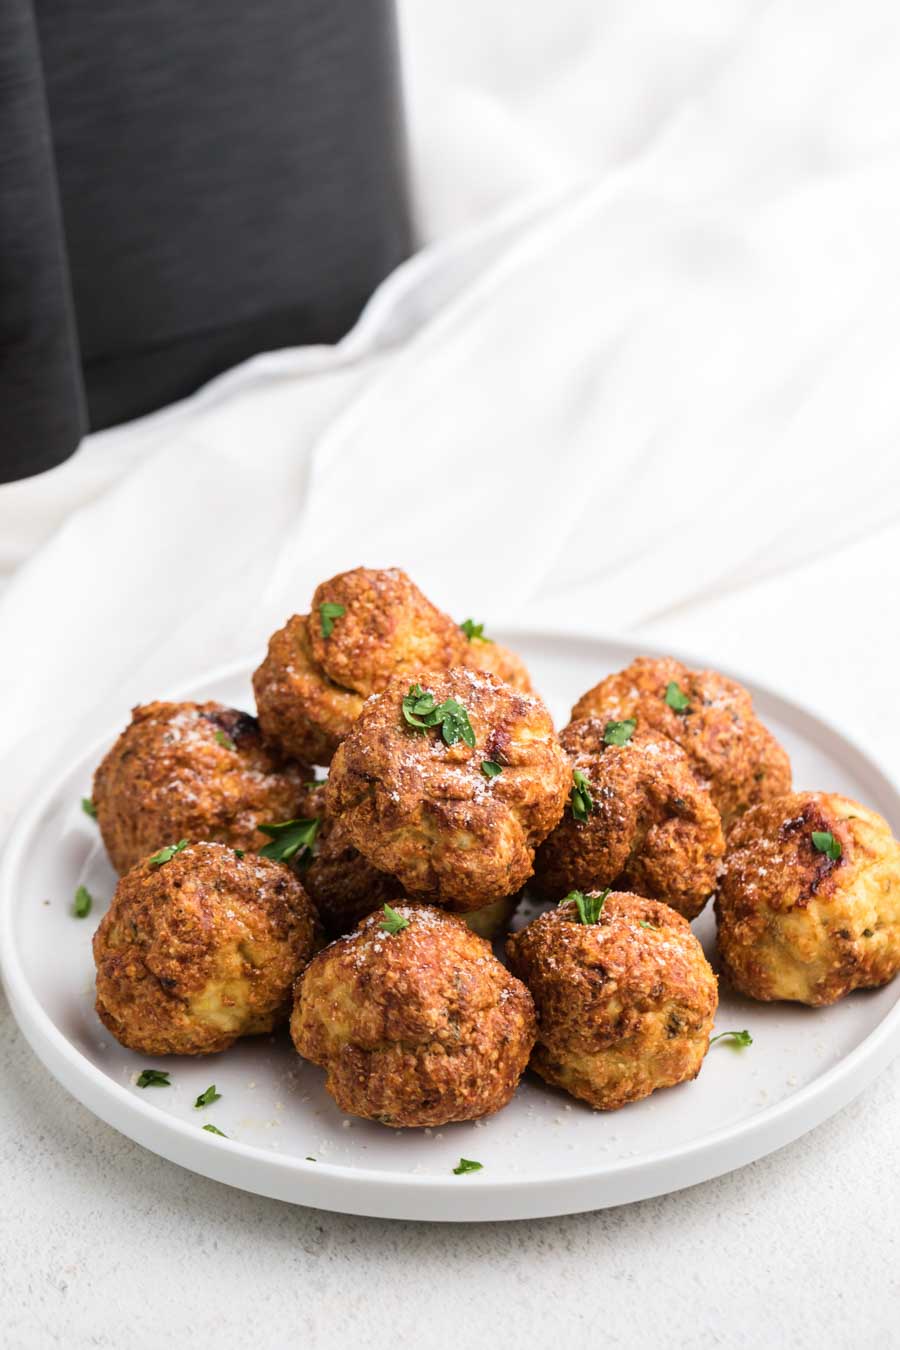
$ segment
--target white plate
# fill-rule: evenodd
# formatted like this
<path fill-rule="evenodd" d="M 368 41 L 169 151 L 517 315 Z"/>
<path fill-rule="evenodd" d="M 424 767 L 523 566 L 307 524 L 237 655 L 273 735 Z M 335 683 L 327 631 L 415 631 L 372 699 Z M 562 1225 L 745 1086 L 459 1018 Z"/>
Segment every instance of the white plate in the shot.
<path fill-rule="evenodd" d="M 751 1029 L 755 1043 L 741 1052 L 722 1042 L 712 1048 L 699 1078 L 612 1114 L 598 1114 L 526 1076 L 511 1106 L 485 1123 L 399 1132 L 341 1115 L 323 1089 L 323 1072 L 297 1058 L 286 1035 L 249 1041 L 206 1059 L 149 1060 L 122 1049 L 102 1027 L 93 1010 L 92 932 L 114 890 L 115 878 L 79 798 L 89 794 L 93 767 L 128 715 L 121 707 L 108 737 L 50 779 L 13 829 L 0 878 L 0 960 L 11 1007 L 31 1046 L 64 1086 L 98 1116 L 154 1152 L 219 1181 L 283 1200 L 357 1214 L 427 1220 L 509 1219 L 556 1215 L 619 1204 L 691 1185 L 747 1163 L 801 1135 L 853 1098 L 900 1048 L 900 984 L 852 996 L 828 1010 L 759 1005 L 724 993 L 716 1027 Z M 778 696 L 751 685 L 759 712 L 791 752 L 798 787 L 840 790 L 881 811 L 898 831 L 900 794 L 883 768 L 833 728 Z M 523 655 L 560 725 L 577 695 L 634 656 L 634 648 L 613 641 L 519 634 L 506 637 Z M 214 697 L 239 707 L 251 706 L 249 663 L 195 682 L 177 696 Z M 132 1080 L 147 1065 L 171 1070 L 172 1087 L 137 1089 Z M 81 881 L 94 893 L 96 906 L 87 921 L 71 917 L 72 896 Z M 694 927 L 712 955 L 714 930 L 711 906 Z M 211 1107 L 197 1112 L 193 1100 L 212 1082 L 223 1097 Z M 451 1170 L 461 1156 L 482 1161 L 483 1171 L 456 1177 Z M 211 1122 L 228 1134 L 225 1140 L 200 1129 Z"/>

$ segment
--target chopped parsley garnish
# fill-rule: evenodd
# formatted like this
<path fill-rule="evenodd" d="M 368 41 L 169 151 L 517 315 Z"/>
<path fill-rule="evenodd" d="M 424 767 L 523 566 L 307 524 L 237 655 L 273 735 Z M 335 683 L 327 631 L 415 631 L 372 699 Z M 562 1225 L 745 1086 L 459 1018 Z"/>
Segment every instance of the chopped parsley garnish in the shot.
<path fill-rule="evenodd" d="M 689 712 L 691 707 L 689 698 L 684 693 L 677 682 L 671 681 L 667 686 L 665 696 L 665 701 L 667 705 L 677 713 L 682 714 Z"/>
<path fill-rule="evenodd" d="M 817 851 L 824 854 L 833 861 L 839 860 L 842 855 L 842 847 L 840 842 L 830 831 L 813 831 L 811 836 L 813 845 Z"/>
<path fill-rule="evenodd" d="M 214 1125 L 210 1123 L 201 1126 L 203 1130 L 224 1138 L 228 1138 L 228 1136 Z"/>
<path fill-rule="evenodd" d="M 305 1160 L 308 1161 L 317 1162 L 317 1158 L 310 1156 L 312 1155 L 306 1155 Z"/>
<path fill-rule="evenodd" d="M 384 931 L 393 936 L 409 927 L 409 920 L 392 908 L 389 904 L 385 903 L 383 909 L 385 917 L 379 926 Z"/>
<path fill-rule="evenodd" d="M 476 1172 L 482 1169 L 483 1165 L 477 1161 L 461 1157 L 458 1165 L 452 1169 L 454 1175 L 459 1175 Z"/>
<path fill-rule="evenodd" d="M 735 1047 L 740 1048 L 749 1046 L 753 1043 L 753 1039 L 749 1031 L 745 1030 L 727 1031 L 718 1034 L 710 1038 L 710 1045 L 717 1041 L 725 1039 L 730 1040 Z"/>
<path fill-rule="evenodd" d="M 560 907 L 570 902 L 574 902 L 578 911 L 580 922 L 586 925 L 597 923 L 607 898 L 610 893 L 610 888 L 606 888 L 601 893 L 590 895 L 578 890 L 572 891 L 559 902 Z"/>
<path fill-rule="evenodd" d="M 333 632 L 335 620 L 343 616 L 346 612 L 345 606 L 331 602 L 324 602 L 319 605 L 322 638 L 328 639 Z"/>
<path fill-rule="evenodd" d="M 459 625 L 469 642 L 476 641 L 480 641 L 486 643 L 491 643 L 494 641 L 484 635 L 484 623 L 476 623 L 469 617 Z"/>
<path fill-rule="evenodd" d="M 272 842 L 264 846 L 259 852 L 260 856 L 276 861 L 288 862 L 300 855 L 303 861 L 308 861 L 320 826 L 320 817 L 305 819 L 297 819 L 279 823 L 259 824 L 258 829 L 271 837 Z"/>
<path fill-rule="evenodd" d="M 234 848 L 233 852 L 237 858 L 242 859 L 245 857 L 245 850 L 238 848 Z"/>
<path fill-rule="evenodd" d="M 502 766 L 498 762 L 490 760 L 486 760 L 481 763 L 481 770 L 487 779 L 492 779 L 501 774 L 502 770 Z"/>
<path fill-rule="evenodd" d="M 451 746 L 461 739 L 472 749 L 475 745 L 475 736 L 466 710 L 455 700 L 451 698 L 438 705 L 432 692 L 425 690 L 418 684 L 413 684 L 402 701 L 402 712 L 406 723 L 418 732 L 440 726 L 444 743 Z"/>
<path fill-rule="evenodd" d="M 645 929 L 652 929 L 658 931 L 658 925 L 650 921 L 644 920 L 639 920 L 639 926 Z"/>
<path fill-rule="evenodd" d="M 97 819 L 97 813 L 95 805 L 90 797 L 83 797 L 81 800 L 81 807 L 83 812 L 92 819 Z"/>
<path fill-rule="evenodd" d="M 136 1086 L 144 1089 L 151 1086 L 170 1087 L 170 1073 L 150 1068 L 143 1070 L 139 1075 L 136 1081 Z"/>
<path fill-rule="evenodd" d="M 420 685 L 417 683 L 410 686 L 408 693 L 403 699 L 401 704 L 403 716 L 407 724 L 417 729 L 425 729 L 435 724 L 424 719 L 433 714 L 436 706 L 434 695 L 429 691 L 424 691 Z"/>
<path fill-rule="evenodd" d="M 632 718 L 619 721 L 608 721 L 605 728 L 603 738 L 604 744 L 614 746 L 623 746 L 630 740 L 636 728 L 636 719 Z"/>
<path fill-rule="evenodd" d="M 148 859 L 149 865 L 158 867 L 163 865 L 172 859 L 175 855 L 188 847 L 188 839 L 182 839 L 175 844 L 164 847 Z"/>
<path fill-rule="evenodd" d="M 570 797 L 570 803 L 572 814 L 576 821 L 586 822 L 594 804 L 586 777 L 578 770 L 573 770 L 573 785 Z"/>
<path fill-rule="evenodd" d="M 215 731 L 215 739 L 219 745 L 231 751 L 235 751 L 237 747 L 234 741 L 222 730 Z"/>
<path fill-rule="evenodd" d="M 217 1092 L 214 1083 L 197 1097 L 194 1104 L 195 1109 L 202 1108 L 220 1099 L 222 1095 Z"/>
<path fill-rule="evenodd" d="M 93 899 L 88 889 L 83 885 L 79 885 L 75 893 L 72 911 L 74 916 L 80 918 L 86 917 L 90 912 L 92 907 Z"/>

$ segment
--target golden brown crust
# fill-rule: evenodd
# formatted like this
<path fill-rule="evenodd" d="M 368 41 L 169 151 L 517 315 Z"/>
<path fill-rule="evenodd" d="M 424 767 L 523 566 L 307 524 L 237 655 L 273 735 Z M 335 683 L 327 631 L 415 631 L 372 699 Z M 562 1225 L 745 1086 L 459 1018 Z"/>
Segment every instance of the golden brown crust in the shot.
<path fill-rule="evenodd" d="M 327 1070 L 326 1087 L 342 1111 L 395 1126 L 436 1126 L 478 1118 L 498 1110 L 509 1102 L 527 1063 L 535 1035 L 534 1009 L 528 990 L 497 961 L 486 942 L 472 933 L 460 919 L 428 906 L 399 901 L 394 907 L 409 926 L 392 936 L 381 929 L 382 912 L 367 916 L 352 934 L 328 946 L 310 963 L 297 985 L 291 1031 L 298 1053 Z"/>
<path fill-rule="evenodd" d="M 573 902 L 542 915 L 506 942 L 511 969 L 527 984 L 535 1000 L 539 1030 L 530 1066 L 545 1080 L 598 1109 L 613 1110 L 657 1090 L 696 1077 L 706 1053 L 717 1007 L 717 981 L 687 921 L 664 904 L 624 893 L 609 894 L 596 924 L 582 924 Z"/>
<path fill-rule="evenodd" d="M 465 643 L 460 663 L 471 669 L 483 671 L 491 674 L 503 682 L 524 693 L 533 693 L 534 689 L 529 673 L 522 659 L 510 649 L 498 643 L 477 638 L 473 638 Z"/>
<path fill-rule="evenodd" d="M 394 677 L 383 694 L 369 701 L 355 726 L 335 755 L 327 788 L 327 807 L 340 821 L 353 845 L 378 869 L 396 875 L 408 895 L 421 897 L 455 910 L 477 909 L 519 890 L 532 871 L 534 850 L 559 820 L 569 791 L 570 769 L 542 701 L 517 692 L 488 675 L 458 667 L 446 672 L 421 672 L 416 679 L 439 703 L 453 698 L 467 710 L 475 738 L 474 750 L 460 740 L 448 747 L 437 728 L 420 732 L 403 721 L 402 701 L 410 689 L 409 676 Z M 489 779 L 480 766 L 488 759 L 502 764 L 502 773 Z"/>
<path fill-rule="evenodd" d="M 268 741 L 304 762 L 315 764 L 328 764 L 337 746 L 358 717 L 365 700 L 361 695 L 338 686 L 328 679 L 313 659 L 308 632 L 309 615 L 294 616 L 270 638 L 266 657 L 251 677 L 260 724 Z"/>
<path fill-rule="evenodd" d="M 402 570 L 357 568 L 322 583 L 314 594 L 310 615 L 294 616 L 270 639 L 267 656 L 252 678 L 259 716 L 266 737 L 290 754 L 307 762 L 327 764 L 358 716 L 366 698 L 382 690 L 392 675 L 425 667 L 445 668 L 461 659 L 467 642 L 454 620 L 432 605 Z M 344 613 L 333 618 L 327 638 L 323 631 L 321 604 L 343 606 Z"/>
<path fill-rule="evenodd" d="M 900 971 L 900 847 L 882 816 L 839 794 L 798 792 L 752 809 L 731 827 L 716 906 L 719 952 L 725 974 L 739 991 L 761 1001 L 786 999 L 816 1006 L 831 1004 L 854 989 L 884 985 Z M 831 834 L 841 845 L 841 857 L 834 859 L 814 846 L 812 833 Z"/>
<path fill-rule="evenodd" d="M 294 817 L 308 772 L 303 766 L 284 760 L 279 752 L 264 746 L 256 718 L 215 702 L 154 702 L 134 708 L 131 720 L 96 770 L 93 787 L 93 801 L 103 841 L 115 869 L 122 874 L 146 855 L 181 838 L 217 841 L 248 850 L 260 847 L 268 841 L 257 829 L 258 824 Z"/>
<path fill-rule="evenodd" d="M 316 947 L 317 933 L 314 911 L 301 885 L 286 866 L 248 854 L 241 859 L 230 846 L 201 842 L 180 851 L 159 867 L 144 859 L 123 877 L 93 939 L 98 1016 L 121 1044 L 147 1055 L 206 1054 L 223 1050 L 240 1036 L 269 1032 L 289 1015 L 293 984 Z"/>
<path fill-rule="evenodd" d="M 383 690 L 393 675 L 417 669 L 445 668 L 458 661 L 467 643 L 457 624 L 429 601 L 403 570 L 358 568 L 336 576 L 318 586 L 314 595 L 308 624 L 313 658 L 331 681 L 366 698 Z M 329 638 L 323 637 L 320 610 L 322 603 L 342 604 L 346 612 L 336 620 Z"/>
<path fill-rule="evenodd" d="M 688 756 L 701 783 L 707 786 L 726 824 L 756 803 L 778 797 L 791 789 L 791 766 L 786 752 L 754 714 L 750 694 L 741 685 L 713 671 L 693 671 L 671 658 L 641 658 L 625 669 L 601 681 L 578 700 L 572 712 L 573 720 L 594 716 L 604 721 L 636 717 L 639 729 L 660 733 L 679 744 Z M 690 710 L 680 714 L 666 704 L 666 689 L 674 681 L 689 700 Z"/>
<path fill-rule="evenodd" d="M 318 819 L 320 823 L 311 861 L 300 865 L 298 872 L 330 937 L 344 936 L 366 915 L 404 896 L 401 885 L 395 877 L 375 869 L 349 841 L 345 827 L 329 814 L 325 800 L 324 781 L 310 791 L 304 800 L 301 813 L 305 817 Z M 505 929 L 520 900 L 519 893 L 462 916 L 475 933 L 489 939 Z"/>
<path fill-rule="evenodd" d="M 559 736 L 573 768 L 586 780 L 593 805 L 584 822 L 575 818 L 570 800 L 562 819 L 538 851 L 535 862 L 535 884 L 549 899 L 558 900 L 574 889 L 587 890 L 612 887 L 664 901 L 690 920 L 698 914 L 715 888 L 718 865 L 725 848 L 720 818 L 709 793 L 697 782 L 686 756 L 674 742 L 654 732 L 637 730 L 624 746 L 604 744 L 605 721 L 591 717 L 570 723 Z"/>
<path fill-rule="evenodd" d="M 351 843 L 345 826 L 328 811 L 325 799 L 325 785 L 324 781 L 309 792 L 303 802 L 301 815 L 306 818 L 317 818 L 320 822 L 311 860 L 298 872 L 327 932 L 332 938 L 346 934 L 365 916 L 403 895 L 402 887 L 395 877 L 376 869 Z"/>

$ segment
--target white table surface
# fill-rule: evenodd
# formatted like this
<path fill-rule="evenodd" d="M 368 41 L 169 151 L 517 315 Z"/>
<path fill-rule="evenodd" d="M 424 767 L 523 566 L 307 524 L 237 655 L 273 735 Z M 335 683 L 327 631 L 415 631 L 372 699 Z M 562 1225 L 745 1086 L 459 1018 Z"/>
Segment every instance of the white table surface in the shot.
<path fill-rule="evenodd" d="M 57 1086 L 23 1043 L 4 1003 L 0 1012 L 0 1156 L 4 1191 L 0 1211 L 0 1297 L 6 1346 L 27 1347 L 287 1346 L 456 1347 L 551 1345 L 567 1346 L 828 1347 L 890 1346 L 897 1343 L 900 1063 L 853 1104 L 802 1140 L 729 1176 L 673 1195 L 595 1214 L 509 1224 L 435 1225 L 356 1218 L 299 1208 L 227 1188 L 162 1161 L 101 1123 Z"/>

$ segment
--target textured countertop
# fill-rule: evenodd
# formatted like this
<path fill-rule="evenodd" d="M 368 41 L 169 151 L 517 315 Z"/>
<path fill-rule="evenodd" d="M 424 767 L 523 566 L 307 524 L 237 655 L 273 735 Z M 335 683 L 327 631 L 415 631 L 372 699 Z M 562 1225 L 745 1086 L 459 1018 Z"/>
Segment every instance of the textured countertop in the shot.
<path fill-rule="evenodd" d="M 728 1347 L 854 1347 L 896 1344 L 900 1295 L 898 1183 L 900 1172 L 900 1063 L 849 1107 L 790 1147 L 717 1181 L 628 1207 L 558 1219 L 465 1225 L 395 1222 L 335 1215 L 256 1197 L 191 1174 L 148 1153 L 93 1117 L 51 1079 L 21 1038 L 4 1003 L 0 1015 L 0 1149 L 4 1193 L 0 1207 L 0 1300 L 7 1347 L 156 1347 L 161 1345 L 234 1347 L 347 1346 L 432 1348 L 534 1345 Z"/>

